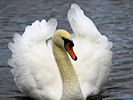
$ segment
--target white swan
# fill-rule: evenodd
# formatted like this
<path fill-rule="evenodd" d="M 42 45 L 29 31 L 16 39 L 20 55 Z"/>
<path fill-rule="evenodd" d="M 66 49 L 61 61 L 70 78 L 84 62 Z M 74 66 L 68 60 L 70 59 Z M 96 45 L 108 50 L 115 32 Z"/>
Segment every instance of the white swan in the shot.
<path fill-rule="evenodd" d="M 99 93 L 101 86 L 104 82 L 106 77 L 107 77 L 110 70 L 112 55 L 111 49 L 112 47 L 112 43 L 108 41 L 107 37 L 100 34 L 93 22 L 89 18 L 85 16 L 83 12 L 77 4 L 72 4 L 70 9 L 68 12 L 68 19 L 75 35 L 74 38 L 68 32 L 64 30 L 57 30 L 55 33 L 57 22 L 55 19 L 50 19 L 47 23 L 45 20 L 39 21 L 34 22 L 31 26 L 27 26 L 24 33 L 21 35 L 16 33 L 13 38 L 14 42 L 9 44 L 9 48 L 12 52 L 12 58 L 8 60 L 9 65 L 13 67 L 12 71 L 17 86 L 21 92 L 29 96 L 38 100 L 46 100 L 44 99 L 53 100 L 83 100 L 87 98 L 87 96 L 92 95 Z M 52 43 L 48 38 L 52 37 Z M 66 52 L 72 57 L 69 59 L 69 58 Z M 72 58 L 78 61 L 69 60 Z M 72 48 L 74 45 L 74 53 Z"/>

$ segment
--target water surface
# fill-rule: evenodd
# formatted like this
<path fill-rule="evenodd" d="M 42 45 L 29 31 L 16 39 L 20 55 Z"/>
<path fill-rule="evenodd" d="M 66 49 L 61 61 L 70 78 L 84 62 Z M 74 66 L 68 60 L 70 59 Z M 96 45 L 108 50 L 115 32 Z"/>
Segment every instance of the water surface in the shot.
<path fill-rule="evenodd" d="M 108 37 L 110 41 L 112 41 L 114 45 L 113 50 L 113 63 L 112 70 L 106 83 L 103 87 L 101 92 L 99 95 L 87 98 L 90 100 L 133 100 L 133 0 L 77 0 L 1 0 L 0 3 L 0 100 L 31 100 L 19 92 L 14 82 L 13 77 L 10 71 L 11 68 L 8 66 L 7 62 L 8 58 L 12 55 L 8 49 L 7 45 L 9 41 L 12 41 L 11 38 L 15 32 L 23 33 L 24 29 L 26 25 L 30 24 L 36 20 L 41 20 L 44 18 L 47 20 L 53 17 L 58 19 L 58 28 L 62 28 L 66 29 L 71 32 L 71 29 L 68 22 L 66 15 L 71 3 L 75 2 L 76 3 L 80 5 L 83 10 L 84 10 L 86 15 L 88 16 L 94 21 L 98 28 L 100 32 Z"/>

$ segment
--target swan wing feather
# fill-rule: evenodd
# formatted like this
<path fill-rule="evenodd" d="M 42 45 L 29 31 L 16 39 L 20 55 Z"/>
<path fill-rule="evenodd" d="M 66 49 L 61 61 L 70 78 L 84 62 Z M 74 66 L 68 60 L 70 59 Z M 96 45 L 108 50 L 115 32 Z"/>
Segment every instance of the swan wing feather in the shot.
<path fill-rule="evenodd" d="M 83 93 L 84 97 L 86 97 L 90 95 L 94 95 L 99 93 L 100 88 L 104 82 L 105 78 L 107 78 L 108 75 L 110 70 L 112 55 L 111 49 L 112 47 L 112 43 L 108 41 L 108 38 L 100 33 L 94 23 L 86 16 L 84 14 L 83 10 L 76 4 L 72 4 L 71 7 L 68 12 L 68 19 L 70 24 L 73 31 L 76 36 L 74 39 L 74 44 L 75 44 L 74 48 L 76 55 L 77 53 L 78 60 L 75 62 L 73 61 L 74 66 L 80 83 L 81 89 Z"/>
<path fill-rule="evenodd" d="M 58 70 L 52 54 L 51 47 L 48 47 L 46 43 L 46 40 L 50 38 L 52 36 L 56 29 L 57 23 L 56 19 L 50 19 L 47 23 L 45 20 L 39 21 L 38 20 L 33 23 L 33 24 L 28 26 L 25 28 L 25 32 L 21 35 L 17 33 L 15 34 L 14 35 L 13 42 L 9 42 L 8 46 L 12 53 L 12 57 L 13 58 L 9 59 L 8 64 L 13 67 L 11 71 L 13 73 L 16 84 L 20 91 L 27 95 L 31 96 L 33 98 L 40 99 L 38 100 L 50 99 L 59 100 L 59 99 L 61 95 L 61 82 Z"/>

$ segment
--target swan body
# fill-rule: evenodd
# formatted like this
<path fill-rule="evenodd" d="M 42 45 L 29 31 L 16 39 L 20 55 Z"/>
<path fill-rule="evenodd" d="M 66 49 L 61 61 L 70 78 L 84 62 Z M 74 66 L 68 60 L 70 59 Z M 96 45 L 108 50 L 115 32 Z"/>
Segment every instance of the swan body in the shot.
<path fill-rule="evenodd" d="M 89 18 L 84 15 L 84 13 L 77 4 L 72 4 L 68 12 L 68 19 L 74 33 L 74 36 L 64 30 L 56 30 L 57 23 L 56 19 L 50 19 L 47 23 L 44 19 L 41 22 L 37 21 L 31 25 L 26 27 L 25 32 L 21 35 L 17 33 L 14 35 L 13 42 L 9 42 L 9 48 L 12 52 L 12 58 L 8 62 L 9 65 L 13 67 L 11 71 L 12 71 L 17 86 L 22 93 L 38 100 L 78 100 L 84 100 L 90 95 L 94 95 L 99 93 L 100 89 L 108 75 L 110 70 L 111 64 L 112 54 L 111 50 L 112 46 L 112 43 L 108 41 L 107 36 L 101 35 L 94 24 Z M 67 53 L 67 49 L 65 49 L 65 44 L 63 38 L 72 43 L 73 40 L 75 53 L 77 56 L 77 61 L 71 60 L 76 59 L 74 55 L 74 58 L 70 53 L 72 59 L 68 55 L 70 52 Z M 52 42 L 48 39 L 52 37 Z"/>

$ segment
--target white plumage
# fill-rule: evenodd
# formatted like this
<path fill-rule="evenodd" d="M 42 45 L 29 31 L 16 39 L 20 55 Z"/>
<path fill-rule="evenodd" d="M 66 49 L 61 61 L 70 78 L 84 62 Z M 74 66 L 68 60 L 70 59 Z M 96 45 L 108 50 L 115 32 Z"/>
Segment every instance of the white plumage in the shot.
<path fill-rule="evenodd" d="M 61 95 L 61 80 L 59 74 L 58 69 L 54 60 L 54 58 L 50 49 L 47 45 L 46 43 L 46 39 L 47 39 L 52 36 L 52 35 L 55 31 L 57 25 L 57 21 L 54 19 L 52 19 L 47 22 L 44 20 L 40 21 L 42 22 L 37 21 L 32 24 L 31 26 L 27 26 L 24 33 L 22 35 L 16 34 L 14 36 L 14 43 L 9 43 L 9 47 L 12 52 L 12 59 L 9 60 L 9 65 L 13 67 L 12 72 L 14 76 L 17 87 L 21 90 L 20 91 L 27 95 L 31 96 L 33 98 L 40 99 L 49 98 L 49 97 L 52 99 L 58 100 Z"/>
<path fill-rule="evenodd" d="M 73 62 L 76 72 L 77 72 L 81 88 L 84 95 L 86 97 L 89 95 L 94 95 L 99 93 L 101 86 L 104 82 L 109 73 L 111 65 L 112 53 L 110 49 L 112 48 L 112 43 L 108 41 L 107 37 L 100 34 L 93 22 L 87 17 L 85 16 L 83 11 L 82 11 L 78 5 L 74 4 L 72 4 L 70 9 L 68 12 L 68 19 L 72 28 L 73 32 L 77 35 L 76 36 L 74 43 L 75 44 L 74 48 L 76 55 L 77 53 L 78 60 L 75 62 Z"/>
<path fill-rule="evenodd" d="M 9 43 L 9 48 L 12 52 L 12 57 L 13 58 L 9 59 L 9 65 L 13 67 L 12 71 L 17 86 L 20 90 L 20 91 L 29 96 L 36 99 L 43 100 L 47 98 L 51 100 L 58 100 L 61 98 L 62 92 L 62 83 L 57 65 L 56 64 L 51 48 L 51 44 L 47 45 L 45 41 L 51 37 L 53 37 L 52 36 L 56 29 L 57 23 L 56 19 L 50 19 L 47 23 L 44 19 L 40 22 L 38 21 L 34 22 L 31 26 L 27 26 L 24 33 L 21 35 L 16 33 L 13 38 L 14 42 L 13 43 Z M 107 37 L 100 34 L 93 22 L 87 17 L 85 16 L 83 12 L 78 5 L 74 4 L 72 4 L 70 9 L 68 12 L 68 19 L 72 28 L 72 29 L 75 34 L 75 38 L 73 38 L 74 44 L 75 44 L 74 49 L 78 59 L 76 62 L 72 61 L 73 64 L 77 74 L 82 92 L 85 98 L 90 95 L 94 95 L 98 93 L 99 93 L 101 86 L 104 82 L 110 70 L 112 55 L 112 53 L 110 49 L 112 48 L 112 43 L 108 41 Z"/>

